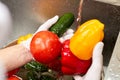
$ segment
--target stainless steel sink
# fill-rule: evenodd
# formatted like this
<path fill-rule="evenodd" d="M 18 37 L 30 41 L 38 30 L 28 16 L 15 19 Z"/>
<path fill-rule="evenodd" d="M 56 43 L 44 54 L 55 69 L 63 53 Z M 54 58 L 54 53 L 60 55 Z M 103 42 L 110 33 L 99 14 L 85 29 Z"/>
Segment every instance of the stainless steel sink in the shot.
<path fill-rule="evenodd" d="M 56 15 L 61 15 L 66 12 L 70 12 L 74 13 L 75 17 L 77 17 L 78 8 L 79 4 L 79 0 L 28 0 L 0 0 L 8 6 L 11 12 L 13 20 L 13 30 L 7 43 L 8 43 L 18 38 L 19 36 L 24 35 L 26 34 L 35 32 L 40 25 L 48 19 Z M 97 19 L 98 19 L 105 24 L 105 37 L 103 41 L 105 45 L 104 48 L 103 52 L 104 60 L 104 66 L 108 66 L 110 60 L 114 47 L 118 34 L 120 30 L 120 6 L 116 6 L 111 4 L 100 2 L 95 1 L 91 0 L 85 0 L 83 4 L 82 19 L 81 23 L 82 23 L 90 19 L 96 18 Z M 71 27 L 75 29 L 77 25 L 75 22 Z"/>

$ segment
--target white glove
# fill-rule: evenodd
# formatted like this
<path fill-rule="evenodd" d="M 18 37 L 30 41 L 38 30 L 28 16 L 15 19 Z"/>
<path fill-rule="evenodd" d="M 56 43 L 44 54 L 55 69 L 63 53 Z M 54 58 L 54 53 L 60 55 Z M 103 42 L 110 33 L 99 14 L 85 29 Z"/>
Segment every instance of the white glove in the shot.
<path fill-rule="evenodd" d="M 52 25 L 56 23 L 59 18 L 59 16 L 55 15 L 57 16 L 55 16 L 52 18 L 48 20 L 38 28 L 38 30 L 32 35 L 34 36 L 37 32 L 42 31 L 48 30 Z M 27 40 L 22 42 L 21 44 L 29 50 L 30 50 L 30 43 L 32 38 L 30 38 Z"/>
<path fill-rule="evenodd" d="M 94 48 L 93 52 L 92 61 L 92 65 L 91 66 L 85 75 L 82 77 L 78 75 L 75 75 L 74 78 L 76 80 L 100 80 L 101 76 L 102 69 L 103 63 L 103 57 L 102 53 L 103 47 L 104 46 L 103 42 L 98 42 Z"/>
<path fill-rule="evenodd" d="M 63 35 L 60 39 L 60 40 L 62 43 L 66 40 L 71 38 L 73 36 L 74 32 L 74 30 L 72 29 L 68 29 Z"/>

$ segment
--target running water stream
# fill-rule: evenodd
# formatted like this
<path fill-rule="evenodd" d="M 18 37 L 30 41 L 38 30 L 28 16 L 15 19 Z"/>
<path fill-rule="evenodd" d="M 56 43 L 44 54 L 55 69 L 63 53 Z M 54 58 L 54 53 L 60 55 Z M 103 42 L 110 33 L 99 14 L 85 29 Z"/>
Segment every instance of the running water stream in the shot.
<path fill-rule="evenodd" d="M 80 0 L 78 11 L 77 21 L 80 25 L 81 19 L 82 10 L 83 0 Z"/>

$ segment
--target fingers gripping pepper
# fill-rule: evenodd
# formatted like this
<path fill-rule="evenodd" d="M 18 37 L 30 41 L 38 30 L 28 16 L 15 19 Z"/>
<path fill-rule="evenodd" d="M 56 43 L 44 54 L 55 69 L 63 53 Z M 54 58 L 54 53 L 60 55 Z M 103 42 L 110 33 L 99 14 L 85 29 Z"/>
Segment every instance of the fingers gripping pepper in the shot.
<path fill-rule="evenodd" d="M 103 33 L 104 25 L 104 24 L 99 21 L 95 19 L 88 21 L 84 23 L 80 26 L 79 27 L 76 32 L 75 32 L 73 36 L 70 40 L 70 49 L 76 57 L 80 58 L 78 59 L 86 60 L 90 59 L 92 56 L 92 52 L 95 45 L 99 42 L 103 40 L 104 36 L 104 31 Z"/>
<path fill-rule="evenodd" d="M 61 55 L 61 59 L 62 69 L 62 73 L 65 74 L 71 75 L 76 74 L 81 74 L 81 75 L 86 73 L 91 64 L 92 60 L 91 59 L 87 60 L 81 60 L 77 58 L 77 57 L 73 55 L 69 48 L 70 40 L 66 40 L 63 44 Z"/>

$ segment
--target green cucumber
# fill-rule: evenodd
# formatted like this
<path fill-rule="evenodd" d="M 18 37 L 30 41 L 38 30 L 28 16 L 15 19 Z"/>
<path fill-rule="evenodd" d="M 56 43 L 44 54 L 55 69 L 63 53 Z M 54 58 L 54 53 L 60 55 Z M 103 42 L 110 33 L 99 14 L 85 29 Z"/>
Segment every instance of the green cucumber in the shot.
<path fill-rule="evenodd" d="M 57 22 L 49 29 L 50 31 L 56 34 L 60 37 L 65 33 L 68 28 L 70 28 L 74 21 L 74 15 L 71 13 L 65 13 L 65 14 L 61 16 Z"/>

